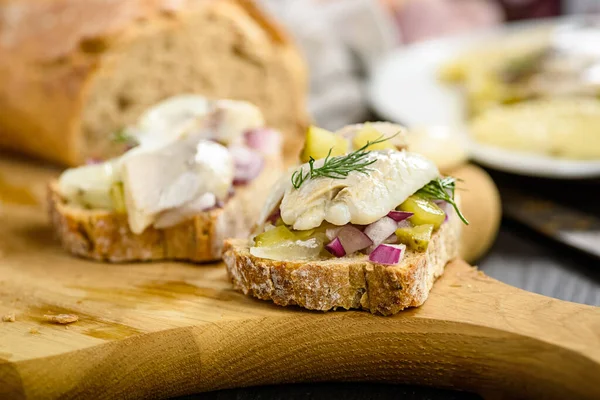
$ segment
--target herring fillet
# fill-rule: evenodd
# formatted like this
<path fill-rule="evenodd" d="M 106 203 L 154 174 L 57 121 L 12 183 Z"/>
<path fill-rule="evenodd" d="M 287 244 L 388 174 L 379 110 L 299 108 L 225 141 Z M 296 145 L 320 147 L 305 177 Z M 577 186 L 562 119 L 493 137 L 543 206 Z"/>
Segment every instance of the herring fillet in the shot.
<path fill-rule="evenodd" d="M 351 223 L 364 225 L 374 222 L 385 215 L 429 182 L 439 176 L 439 171 L 433 162 L 418 154 L 404 151 L 385 150 L 370 152 L 366 159 L 376 161 L 368 167 L 369 171 L 365 173 L 353 171 L 344 179 L 321 177 L 306 180 L 302 186 L 297 189 L 290 185 L 287 186 L 281 204 L 281 216 L 284 222 L 297 230 L 305 230 L 317 227 L 324 221 L 337 225 Z M 304 165 L 305 170 L 309 167 Z"/>

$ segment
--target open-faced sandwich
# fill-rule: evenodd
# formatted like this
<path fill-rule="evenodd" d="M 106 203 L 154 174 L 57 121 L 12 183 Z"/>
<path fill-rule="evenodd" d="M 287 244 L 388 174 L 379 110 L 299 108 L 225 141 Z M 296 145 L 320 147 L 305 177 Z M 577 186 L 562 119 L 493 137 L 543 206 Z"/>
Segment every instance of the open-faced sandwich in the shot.
<path fill-rule="evenodd" d="M 441 275 L 447 262 L 458 255 L 460 225 L 465 221 L 454 198 L 455 182 L 452 177 L 442 177 L 434 163 L 421 155 L 405 151 L 405 131 L 401 126 L 385 123 L 370 123 L 362 125 L 351 125 L 334 134 L 312 126 L 308 132 L 305 146 L 301 158 L 308 162 L 289 171 L 274 186 L 250 239 L 226 240 L 223 258 L 235 288 L 260 299 L 270 300 L 279 305 L 297 305 L 314 310 L 347 309 L 360 308 L 385 315 L 393 314 L 407 307 L 421 305 L 426 299 L 435 279 Z"/>
<path fill-rule="evenodd" d="M 223 241 L 227 237 L 246 237 L 254 223 L 267 196 L 267 190 L 282 173 L 281 140 L 279 133 L 265 127 L 262 113 L 250 103 L 228 100 L 209 100 L 193 94 L 168 99 L 148 110 L 135 124 L 118 133 L 115 138 L 129 148 L 120 157 L 104 161 L 97 160 L 89 165 L 66 170 L 57 181 L 50 183 L 49 199 L 51 219 L 64 248 L 76 255 L 111 262 L 170 259 L 186 260 L 199 262 L 220 259 Z"/>

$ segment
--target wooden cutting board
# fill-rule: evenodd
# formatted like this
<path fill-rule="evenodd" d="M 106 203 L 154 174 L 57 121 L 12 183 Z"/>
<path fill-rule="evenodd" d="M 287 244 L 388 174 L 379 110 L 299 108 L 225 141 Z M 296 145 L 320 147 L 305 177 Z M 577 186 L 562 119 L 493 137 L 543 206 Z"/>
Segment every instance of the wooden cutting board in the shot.
<path fill-rule="evenodd" d="M 43 202 L 45 180 L 58 172 L 5 159 L 0 161 L 0 316 L 15 315 L 15 322 L 0 322 L 0 399 L 43 398 L 160 398 L 231 387 L 311 381 L 385 381 L 464 389 L 497 398 L 600 399 L 600 309 L 538 296 L 497 282 L 459 260 L 450 264 L 424 306 L 389 317 L 374 316 L 364 312 L 309 312 L 294 308 L 282 308 L 241 295 L 231 289 L 222 266 L 167 263 L 109 265 L 74 258 L 62 253 L 47 223 Z M 67 326 L 45 322 L 44 314 L 76 314 L 80 320 Z"/>

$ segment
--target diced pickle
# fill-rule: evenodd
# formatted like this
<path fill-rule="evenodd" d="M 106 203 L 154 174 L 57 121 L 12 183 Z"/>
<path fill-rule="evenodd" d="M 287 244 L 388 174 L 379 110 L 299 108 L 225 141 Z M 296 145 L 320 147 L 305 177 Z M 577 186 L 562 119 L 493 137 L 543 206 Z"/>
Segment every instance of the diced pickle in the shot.
<path fill-rule="evenodd" d="M 284 225 L 284 223 L 281 217 L 278 217 L 276 221 L 275 222 L 275 226 L 279 226 Z"/>
<path fill-rule="evenodd" d="M 295 236 L 296 236 L 297 240 L 306 240 L 312 237 L 315 232 L 315 229 L 308 229 L 310 230 L 306 230 L 292 231 Z"/>
<path fill-rule="evenodd" d="M 284 225 L 281 225 L 274 228 L 264 232 L 260 234 L 255 237 L 255 245 L 258 247 L 267 247 L 272 246 L 285 241 L 295 241 L 297 236 Z"/>
<path fill-rule="evenodd" d="M 423 252 L 427 250 L 433 231 L 433 225 L 429 224 L 424 225 L 420 225 L 412 227 L 404 227 L 396 229 L 396 234 L 400 243 L 407 245 L 411 249 L 418 252 Z"/>
<path fill-rule="evenodd" d="M 363 147 L 369 142 L 373 142 L 379 139 L 383 138 L 383 134 L 368 124 L 366 124 L 360 131 L 356 133 L 353 139 L 353 147 L 355 151 Z M 373 144 L 368 146 L 367 150 L 376 150 L 395 149 L 395 146 L 389 141 L 384 141 L 379 143 Z"/>
<path fill-rule="evenodd" d="M 326 157 L 331 149 L 331 156 L 339 156 L 348 152 L 348 144 L 345 138 L 324 129 L 313 126 L 310 126 L 306 135 L 305 144 L 300 157 L 302 162 L 308 162 L 311 156 L 315 159 L 321 159 Z"/>
<path fill-rule="evenodd" d="M 122 182 L 118 182 L 111 185 L 110 192 L 110 196 L 113 204 L 114 210 L 118 213 L 126 213 L 126 209 L 124 197 L 124 191 Z"/>
<path fill-rule="evenodd" d="M 396 209 L 413 213 L 415 214 L 408 219 L 415 225 L 422 225 L 429 224 L 433 225 L 434 229 L 438 229 L 445 220 L 445 214 L 443 210 L 432 201 L 418 196 L 419 195 L 412 195 Z"/>
<path fill-rule="evenodd" d="M 253 256 L 276 260 L 310 260 L 319 258 L 323 250 L 323 243 L 316 238 L 312 238 L 304 241 L 298 240 L 288 240 L 279 242 L 270 246 L 252 247 L 250 248 L 250 252 Z"/>

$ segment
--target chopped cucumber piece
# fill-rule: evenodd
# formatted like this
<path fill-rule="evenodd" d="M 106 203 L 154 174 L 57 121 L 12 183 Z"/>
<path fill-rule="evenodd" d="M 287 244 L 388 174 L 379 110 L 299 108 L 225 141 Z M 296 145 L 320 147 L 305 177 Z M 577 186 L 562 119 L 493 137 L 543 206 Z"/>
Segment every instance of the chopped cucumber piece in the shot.
<path fill-rule="evenodd" d="M 275 222 L 275 226 L 279 226 L 284 225 L 284 223 L 281 217 L 278 217 L 276 221 Z"/>
<path fill-rule="evenodd" d="M 307 132 L 304 147 L 301 156 L 301 162 L 309 162 L 311 155 L 315 160 L 327 157 L 331 148 L 331 157 L 343 155 L 348 152 L 348 144 L 345 138 L 324 129 L 313 126 L 310 126 Z"/>
<path fill-rule="evenodd" d="M 365 124 L 363 128 L 358 132 L 355 135 L 353 139 L 353 146 L 354 150 L 358 150 L 367 145 L 367 142 L 373 142 L 383 138 L 383 134 L 368 124 Z M 395 149 L 395 146 L 389 141 L 384 141 L 367 146 L 367 150 L 376 150 Z"/>
<path fill-rule="evenodd" d="M 276 243 L 270 246 L 258 246 L 250 248 L 250 253 L 257 257 L 278 260 L 291 260 L 295 261 L 300 260 L 311 260 L 319 258 L 323 250 L 323 243 L 315 238 L 312 238 L 304 241 L 298 240 L 288 240 Z"/>
<path fill-rule="evenodd" d="M 281 225 L 274 228 L 264 232 L 260 234 L 255 237 L 255 245 L 258 247 L 266 247 L 275 245 L 284 241 L 295 241 L 297 236 L 284 225 Z"/>
<path fill-rule="evenodd" d="M 420 225 L 412 227 L 404 227 L 396 229 L 396 234 L 400 243 L 407 245 L 411 249 L 415 251 L 422 252 L 426 251 L 428 247 L 433 231 L 433 224 L 427 224 L 425 225 Z"/>
<path fill-rule="evenodd" d="M 111 185 L 110 192 L 110 196 L 113 204 L 114 210 L 118 213 L 126 213 L 126 207 L 124 197 L 124 191 L 122 182 L 116 182 Z"/>
<path fill-rule="evenodd" d="M 297 240 L 306 240 L 312 237 L 315 232 L 315 229 L 308 229 L 310 230 L 306 230 L 292 231 L 295 236 L 296 236 Z"/>
<path fill-rule="evenodd" d="M 408 220 L 415 225 L 422 225 L 431 224 L 437 230 L 445 220 L 445 212 L 431 200 L 423 198 L 417 195 L 411 196 L 396 209 L 403 211 L 412 212 L 414 215 Z"/>

